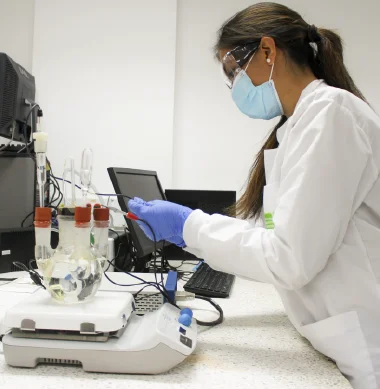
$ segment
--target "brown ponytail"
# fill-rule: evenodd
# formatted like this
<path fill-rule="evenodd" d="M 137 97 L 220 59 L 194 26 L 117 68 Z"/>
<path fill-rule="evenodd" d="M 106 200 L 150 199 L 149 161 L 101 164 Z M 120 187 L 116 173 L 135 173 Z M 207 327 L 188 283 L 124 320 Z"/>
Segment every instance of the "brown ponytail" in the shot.
<path fill-rule="evenodd" d="M 250 42 L 259 40 L 265 36 L 273 37 L 277 47 L 283 50 L 292 61 L 301 68 L 309 67 L 318 79 L 324 79 L 328 85 L 347 90 L 365 101 L 364 97 L 351 78 L 343 61 L 343 47 L 341 38 L 334 31 L 323 29 L 319 29 L 306 23 L 298 13 L 281 4 L 265 2 L 255 4 L 236 14 L 223 25 L 219 31 L 217 43 L 214 48 L 217 58 L 220 50 L 232 48 Z M 277 130 L 286 122 L 287 118 L 283 116 L 268 138 L 258 154 L 250 172 L 248 183 L 244 193 L 241 197 L 232 211 L 245 219 L 260 217 L 263 204 L 263 191 L 265 184 L 264 150 L 278 147 L 277 136 Z"/>
<path fill-rule="evenodd" d="M 259 218 L 263 205 L 263 189 L 266 184 L 264 161 L 264 150 L 274 149 L 278 147 L 277 135 L 277 131 L 287 120 L 287 116 L 282 116 L 280 121 L 272 131 L 259 152 L 250 170 L 248 183 L 245 191 L 236 204 L 231 210 L 231 215 L 241 216 L 243 219 L 247 219 L 251 217 Z"/>
<path fill-rule="evenodd" d="M 317 78 L 322 79 L 329 85 L 332 86 L 349 91 L 361 99 L 365 101 L 364 97 L 360 91 L 356 86 L 345 65 L 343 59 L 343 47 L 342 40 L 339 35 L 332 31 L 327 29 L 316 29 L 316 37 L 315 41 L 316 49 L 315 54 L 310 56 L 308 63 Z"/>

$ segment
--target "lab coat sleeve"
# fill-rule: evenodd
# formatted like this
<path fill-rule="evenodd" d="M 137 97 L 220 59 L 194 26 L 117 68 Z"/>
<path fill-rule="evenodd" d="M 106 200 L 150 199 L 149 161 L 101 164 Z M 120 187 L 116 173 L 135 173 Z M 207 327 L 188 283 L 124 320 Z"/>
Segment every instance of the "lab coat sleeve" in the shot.
<path fill-rule="evenodd" d="M 254 227 L 247 221 L 235 219 L 219 215 L 208 215 L 199 210 L 193 212 L 184 225 L 184 239 L 189 250 L 207 261 L 212 268 L 263 282 L 267 282 L 286 289 L 298 289 L 309 283 L 326 265 L 330 255 L 336 251 L 342 243 L 350 218 L 363 200 L 358 193 L 359 185 L 367 165 L 372 161 L 370 144 L 364 131 L 357 126 L 351 113 L 345 108 L 330 100 L 313 103 L 290 131 L 281 172 L 281 180 L 277 196 L 277 206 L 274 213 L 275 228 L 271 230 Z M 368 183 L 368 192 L 374 181 Z"/>

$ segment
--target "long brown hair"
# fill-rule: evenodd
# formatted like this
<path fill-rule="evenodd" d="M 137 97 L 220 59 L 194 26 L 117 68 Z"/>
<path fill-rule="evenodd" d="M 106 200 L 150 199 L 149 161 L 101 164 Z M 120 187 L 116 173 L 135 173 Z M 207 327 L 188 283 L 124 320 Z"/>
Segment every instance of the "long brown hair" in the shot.
<path fill-rule="evenodd" d="M 271 37 L 275 40 L 276 46 L 284 51 L 290 60 L 302 68 L 309 67 L 318 79 L 324 79 L 328 85 L 347 90 L 365 101 L 364 97 L 356 86 L 343 62 L 343 47 L 341 38 L 335 32 L 325 29 L 319 29 L 306 23 L 298 13 L 281 4 L 265 2 L 255 4 L 239 12 L 224 23 L 218 33 L 218 39 L 214 49 L 217 58 L 220 50 L 233 48 L 239 45 L 258 40 L 265 36 Z M 266 183 L 264 164 L 264 150 L 278 148 L 277 131 L 287 120 L 287 116 L 282 116 L 279 122 L 269 136 L 259 152 L 251 169 L 246 189 L 234 208 L 236 215 L 245 218 L 258 218 L 261 214 L 263 203 L 263 190 Z"/>

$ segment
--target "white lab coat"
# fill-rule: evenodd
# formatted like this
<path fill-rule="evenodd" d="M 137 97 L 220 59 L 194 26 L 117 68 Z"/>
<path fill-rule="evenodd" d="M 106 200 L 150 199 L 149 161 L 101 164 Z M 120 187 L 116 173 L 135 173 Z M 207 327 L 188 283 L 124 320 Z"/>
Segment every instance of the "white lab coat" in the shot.
<path fill-rule="evenodd" d="M 218 215 L 208 215 L 199 210 L 193 212 L 185 223 L 184 234 L 187 250 L 203 258 L 215 269 L 274 285 L 279 292 L 289 318 L 300 333 L 310 341 L 315 348 L 335 361 L 342 372 L 356 389 L 380 389 L 380 182 L 379 178 L 380 158 L 380 119 L 369 106 L 348 92 L 330 87 L 320 79 L 308 85 L 303 92 L 292 116 L 278 132 L 279 148 L 265 152 L 266 186 L 264 192 L 264 213 L 273 217 L 273 225 L 269 219 L 270 229 L 256 226 L 251 222 Z"/>

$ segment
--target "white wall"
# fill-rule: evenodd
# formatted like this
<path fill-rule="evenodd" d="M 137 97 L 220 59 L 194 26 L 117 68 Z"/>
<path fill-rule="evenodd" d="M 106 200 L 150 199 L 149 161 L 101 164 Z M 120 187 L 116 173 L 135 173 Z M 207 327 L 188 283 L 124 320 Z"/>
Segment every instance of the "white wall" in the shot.
<path fill-rule="evenodd" d="M 146 0 L 137 2 L 133 0 L 36 0 L 35 19 L 33 72 L 38 84 L 38 100 L 45 113 L 44 123 L 49 134 L 49 153 L 56 175 L 61 175 L 64 158 L 70 155 L 75 156 L 79 170 L 82 148 L 89 147 L 93 148 L 95 161 L 93 181 L 101 192 L 113 190 L 106 168 L 112 166 L 157 170 L 163 184 L 167 187 L 171 185 L 174 93 L 176 21 L 176 0 Z"/>
<path fill-rule="evenodd" d="M 214 59 L 212 49 L 216 39 L 216 32 L 223 22 L 241 8 L 252 4 L 252 0 L 239 1 L 221 0 L 217 2 L 209 0 L 178 0 L 176 91 L 175 99 L 173 185 L 177 188 L 187 189 L 216 189 L 239 190 L 247 178 L 247 171 L 259 146 L 270 127 L 269 123 L 253 121 L 240 113 L 232 101 L 229 90 L 225 85 L 220 74 L 219 65 Z"/>
<path fill-rule="evenodd" d="M 4 52 L 30 72 L 32 67 L 33 38 L 34 16 L 34 0 L 0 0 L 0 52 Z"/>
<path fill-rule="evenodd" d="M 247 178 L 249 169 L 265 136 L 275 122 L 268 123 L 247 118 L 239 112 L 232 100 L 228 88 L 224 86 L 217 63 L 213 58 L 212 49 L 216 39 L 216 33 L 224 21 L 240 10 L 254 3 L 252 0 L 191 0 L 178 0 L 176 91 L 175 100 L 173 186 L 178 188 L 219 189 L 240 190 Z M 280 1 L 293 8 L 304 16 L 308 22 L 317 26 L 336 29 L 344 38 L 346 45 L 346 62 L 355 80 L 373 106 L 380 112 L 380 100 L 378 72 L 380 64 L 380 56 L 378 40 L 380 35 L 380 0 L 363 0 L 359 2 L 348 2 L 344 0 L 320 0 L 317 5 L 314 1 L 294 0 Z"/>
<path fill-rule="evenodd" d="M 21 65 L 30 72 L 32 67 L 33 37 L 34 19 L 34 0 L 0 0 L 0 52 L 6 53 L 8 55 L 15 61 Z M 1 137 L 0 137 L 0 144 L 6 144 L 10 141 Z"/>

